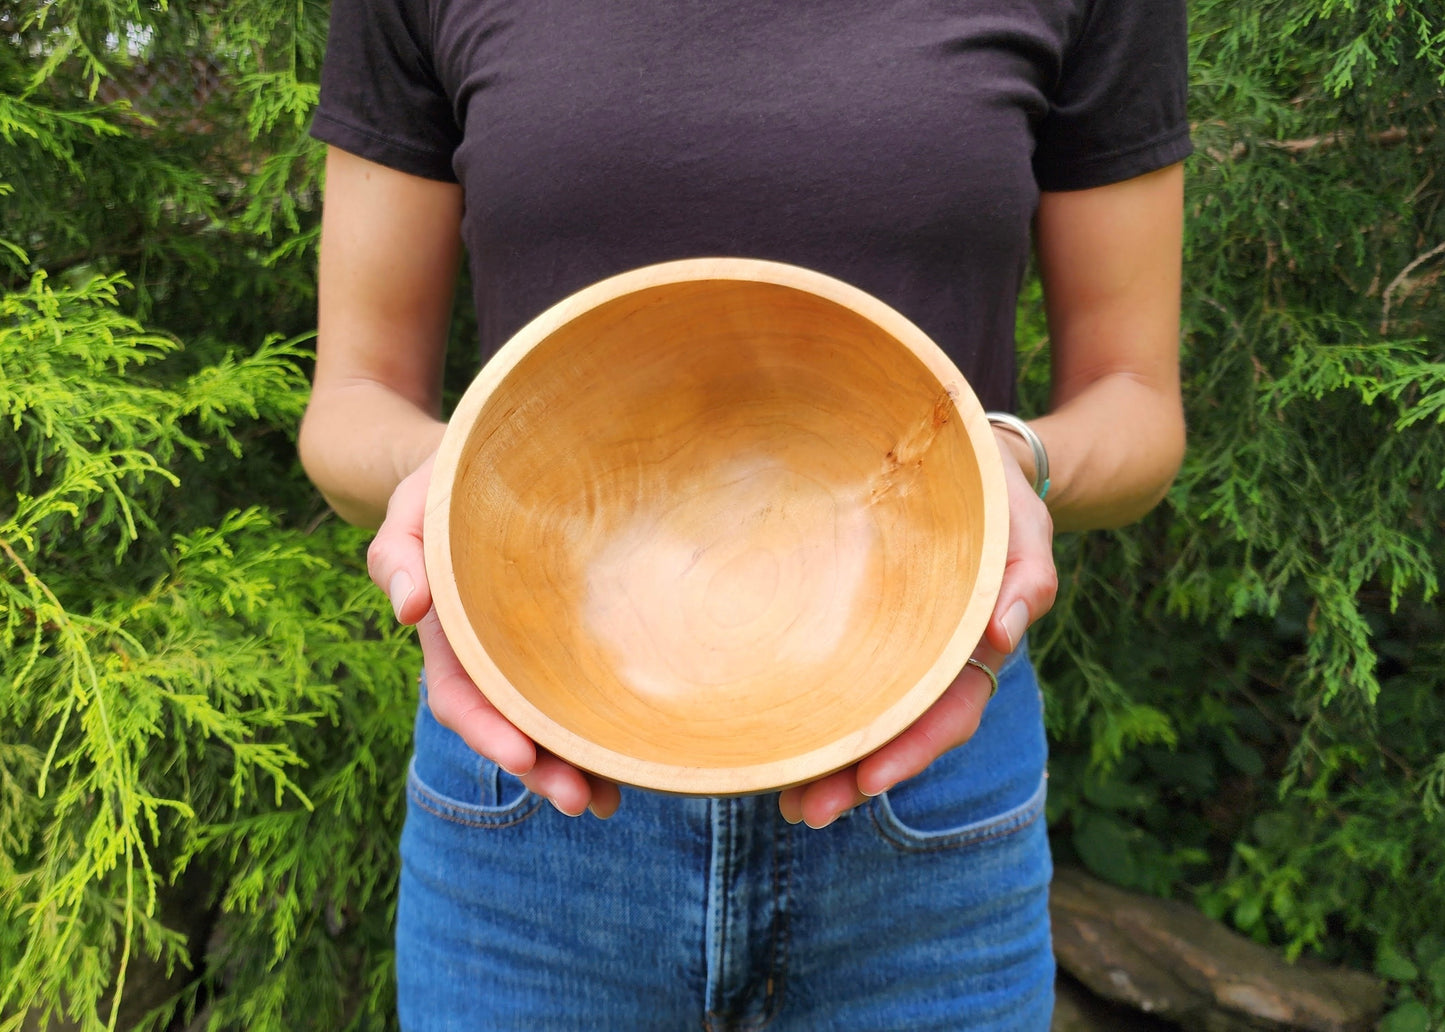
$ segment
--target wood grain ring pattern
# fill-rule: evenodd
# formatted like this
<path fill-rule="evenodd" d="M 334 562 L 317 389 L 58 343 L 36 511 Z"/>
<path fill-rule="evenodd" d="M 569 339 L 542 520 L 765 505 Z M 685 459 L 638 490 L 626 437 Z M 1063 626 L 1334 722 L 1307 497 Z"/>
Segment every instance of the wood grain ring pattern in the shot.
<path fill-rule="evenodd" d="M 1002 465 L 979 400 L 941 349 L 905 317 L 861 290 L 808 269 L 754 259 L 716 258 L 668 262 L 615 276 L 567 297 L 524 327 L 486 364 L 453 413 L 436 459 L 424 529 L 428 574 L 439 619 L 465 668 L 497 709 L 546 749 L 587 770 L 624 783 L 679 793 L 732 794 L 770 790 L 818 777 L 875 750 L 917 719 L 962 669 L 987 624 L 1002 577 L 1008 530 Z"/>

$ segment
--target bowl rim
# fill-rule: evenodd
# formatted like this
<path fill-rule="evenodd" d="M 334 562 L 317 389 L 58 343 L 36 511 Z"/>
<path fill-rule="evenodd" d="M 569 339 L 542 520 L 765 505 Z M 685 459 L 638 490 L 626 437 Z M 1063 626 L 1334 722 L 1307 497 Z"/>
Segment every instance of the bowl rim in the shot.
<path fill-rule="evenodd" d="M 425 506 L 423 537 L 426 568 L 436 615 L 462 666 L 492 706 L 543 749 L 594 775 L 637 787 L 687 795 L 733 795 L 770 791 L 813 780 L 856 762 L 903 732 L 938 699 L 961 671 L 986 630 L 1002 582 L 1008 539 L 1008 514 L 1003 466 L 996 448 L 975 448 L 982 485 L 983 541 L 973 589 L 950 638 L 925 674 L 867 725 L 808 752 L 739 767 L 701 767 L 646 760 L 612 750 L 563 727 L 527 699 L 500 670 L 471 628 L 453 573 L 449 541 L 452 486 L 472 426 L 493 393 L 532 350 L 560 328 L 597 307 L 637 291 L 696 281 L 729 280 L 777 285 L 812 294 L 857 313 L 909 349 L 946 390 L 971 441 L 993 441 L 993 434 L 980 402 L 956 365 L 928 335 L 888 304 L 837 278 L 795 265 L 755 258 L 709 257 L 669 261 L 627 271 L 588 285 L 551 306 L 522 327 L 484 364 L 453 410 L 436 455 Z"/>

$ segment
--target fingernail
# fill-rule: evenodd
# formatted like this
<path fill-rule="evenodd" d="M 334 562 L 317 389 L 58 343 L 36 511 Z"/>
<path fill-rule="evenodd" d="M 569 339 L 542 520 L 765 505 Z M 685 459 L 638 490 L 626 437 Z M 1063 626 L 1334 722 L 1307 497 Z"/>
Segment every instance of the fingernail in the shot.
<path fill-rule="evenodd" d="M 862 788 L 860 784 L 860 791 L 865 797 L 874 798 L 887 792 L 893 787 L 894 782 L 887 782 L 884 787 L 872 792 Z"/>
<path fill-rule="evenodd" d="M 574 813 L 566 810 L 555 800 L 550 798 L 548 800 L 555 809 L 566 816 L 573 818 L 579 817 L 587 809 L 580 810 Z"/>
<path fill-rule="evenodd" d="M 829 826 L 837 820 L 838 814 L 835 813 L 820 823 L 815 824 L 810 821 L 806 821 L 809 827 L 815 830 L 820 830 Z"/>
<path fill-rule="evenodd" d="M 1028 627 L 1029 615 L 1027 606 L 1023 600 L 1017 600 L 1007 611 L 1001 621 L 1004 630 L 1009 641 L 1010 653 L 1016 648 Z"/>
<path fill-rule="evenodd" d="M 388 593 L 396 618 L 400 621 L 402 608 L 414 590 L 415 586 L 410 576 L 404 571 L 397 571 L 390 580 L 388 587 Z"/>

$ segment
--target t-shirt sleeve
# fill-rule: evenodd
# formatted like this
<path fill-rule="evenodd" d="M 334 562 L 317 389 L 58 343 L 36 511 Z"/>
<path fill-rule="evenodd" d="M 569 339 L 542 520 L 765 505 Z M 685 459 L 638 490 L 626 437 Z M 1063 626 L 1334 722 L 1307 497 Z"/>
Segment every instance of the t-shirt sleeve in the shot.
<path fill-rule="evenodd" d="M 429 42 L 427 0 L 332 0 L 327 48 L 321 79 L 320 101 L 309 130 L 316 138 L 363 157 L 407 173 L 445 181 L 456 181 L 451 161 L 461 135 L 452 106 L 434 70 Z"/>
<path fill-rule="evenodd" d="M 1137 176 L 1179 161 L 1192 151 L 1186 112 L 1187 84 L 1187 32 L 1184 0 L 1091 0 L 1077 34 L 1066 51 L 1049 110 L 1037 129 L 1033 167 L 1040 189 L 1053 191 L 1089 188 Z"/>

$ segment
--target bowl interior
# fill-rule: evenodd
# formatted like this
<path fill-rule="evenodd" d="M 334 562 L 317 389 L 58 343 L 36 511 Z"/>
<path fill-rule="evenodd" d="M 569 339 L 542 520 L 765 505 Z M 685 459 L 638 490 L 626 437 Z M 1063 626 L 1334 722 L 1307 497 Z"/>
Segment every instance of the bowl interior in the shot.
<path fill-rule="evenodd" d="M 814 755 L 830 769 L 852 761 L 849 748 L 876 744 L 880 718 L 906 727 L 897 707 L 935 665 L 978 589 L 985 481 L 968 431 L 943 383 L 908 347 L 848 306 L 780 283 L 696 279 L 637 290 L 582 311 L 541 339 L 493 386 L 466 431 L 446 505 L 452 574 L 470 634 L 506 683 L 483 686 L 498 707 L 542 744 L 566 754 L 548 735 L 594 743 L 592 770 L 640 783 L 630 762 L 688 769 L 695 777 L 653 787 L 764 788 L 727 780 L 726 772 Z"/>

